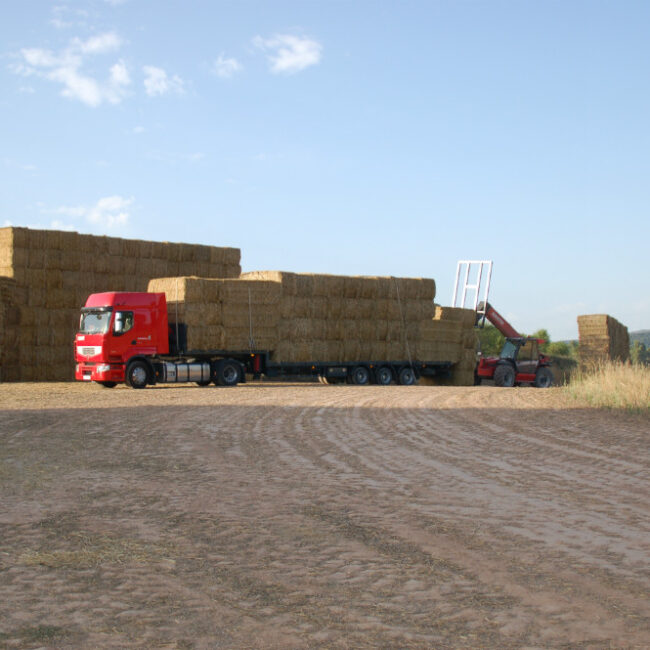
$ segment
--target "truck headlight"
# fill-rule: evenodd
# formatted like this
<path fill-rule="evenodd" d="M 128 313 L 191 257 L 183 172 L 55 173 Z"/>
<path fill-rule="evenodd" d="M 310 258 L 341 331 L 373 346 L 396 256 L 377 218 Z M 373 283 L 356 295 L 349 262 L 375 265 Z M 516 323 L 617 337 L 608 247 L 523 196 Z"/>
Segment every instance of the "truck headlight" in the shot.
<path fill-rule="evenodd" d="M 110 371 L 110 365 L 108 364 L 105 364 L 97 366 L 97 372 L 99 373 L 106 372 Z"/>

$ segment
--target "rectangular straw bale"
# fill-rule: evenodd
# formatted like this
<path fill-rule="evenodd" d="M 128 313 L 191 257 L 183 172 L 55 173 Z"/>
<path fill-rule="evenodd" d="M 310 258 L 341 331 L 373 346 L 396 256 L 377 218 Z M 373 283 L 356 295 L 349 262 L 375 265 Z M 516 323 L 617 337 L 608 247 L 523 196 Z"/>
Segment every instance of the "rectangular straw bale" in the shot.
<path fill-rule="evenodd" d="M 307 274 L 296 274 L 296 295 L 303 297 L 310 297 L 313 295 L 314 283 L 314 276 Z"/>
<path fill-rule="evenodd" d="M 380 340 L 369 340 L 370 347 L 368 359 L 374 361 L 379 361 L 388 360 L 387 353 L 387 342 Z"/>
<path fill-rule="evenodd" d="M 225 333 L 224 344 L 225 348 L 231 350 L 246 350 L 251 349 L 250 332 L 248 327 L 239 328 L 228 326 L 223 328 Z M 276 328 L 258 328 L 253 331 L 252 346 L 255 349 L 271 350 L 277 345 L 278 340 Z"/>
<path fill-rule="evenodd" d="M 458 321 L 428 320 L 420 323 L 420 337 L 424 340 L 439 340 L 461 344 L 463 330 L 462 323 Z"/>
<path fill-rule="evenodd" d="M 326 298 L 339 296 L 343 293 L 344 287 L 344 279 L 342 276 L 318 274 L 313 276 L 313 296 L 326 297 Z"/>
<path fill-rule="evenodd" d="M 476 312 L 471 309 L 467 309 L 448 307 L 443 307 L 439 305 L 435 305 L 435 319 L 438 320 L 461 322 L 464 327 L 474 327 L 476 320 Z"/>
<path fill-rule="evenodd" d="M 340 319 L 341 327 L 341 335 L 343 340 L 349 340 L 351 339 L 358 340 L 359 336 L 359 321 L 352 319 Z"/>

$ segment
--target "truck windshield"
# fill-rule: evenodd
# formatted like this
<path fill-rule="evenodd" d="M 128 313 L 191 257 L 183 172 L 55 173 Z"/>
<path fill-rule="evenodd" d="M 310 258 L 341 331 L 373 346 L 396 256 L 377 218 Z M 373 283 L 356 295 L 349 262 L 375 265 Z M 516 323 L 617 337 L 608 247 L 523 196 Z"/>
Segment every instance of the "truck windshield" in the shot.
<path fill-rule="evenodd" d="M 83 334 L 102 334 L 108 332 L 112 310 L 108 309 L 99 309 L 97 310 L 84 310 L 81 315 L 79 332 Z"/>

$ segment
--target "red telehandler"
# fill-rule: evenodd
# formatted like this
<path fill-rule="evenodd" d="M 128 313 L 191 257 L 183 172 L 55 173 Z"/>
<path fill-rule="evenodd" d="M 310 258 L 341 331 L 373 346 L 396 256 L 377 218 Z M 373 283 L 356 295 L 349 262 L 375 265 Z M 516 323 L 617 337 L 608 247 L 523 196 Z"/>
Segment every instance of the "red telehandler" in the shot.
<path fill-rule="evenodd" d="M 525 337 L 520 334 L 487 302 L 482 302 L 478 305 L 477 316 L 477 325 L 482 325 L 486 318 L 507 338 L 499 357 L 482 357 L 479 361 L 475 373 L 476 383 L 480 384 L 483 379 L 493 379 L 495 386 L 504 387 L 510 387 L 524 383 L 529 383 L 540 388 L 550 387 L 553 383 L 553 375 L 550 366 L 552 362 L 549 357 L 539 352 L 539 345 L 545 342 L 544 339 Z"/>

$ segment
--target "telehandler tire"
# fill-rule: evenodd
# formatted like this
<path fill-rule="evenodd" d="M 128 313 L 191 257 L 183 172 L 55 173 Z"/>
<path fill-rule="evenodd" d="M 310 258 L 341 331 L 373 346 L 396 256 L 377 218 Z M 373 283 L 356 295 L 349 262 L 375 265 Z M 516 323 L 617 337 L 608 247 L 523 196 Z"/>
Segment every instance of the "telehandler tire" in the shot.
<path fill-rule="evenodd" d="M 503 364 L 496 367 L 494 374 L 494 384 L 498 387 L 514 387 L 516 375 L 514 368 L 509 364 Z"/>

